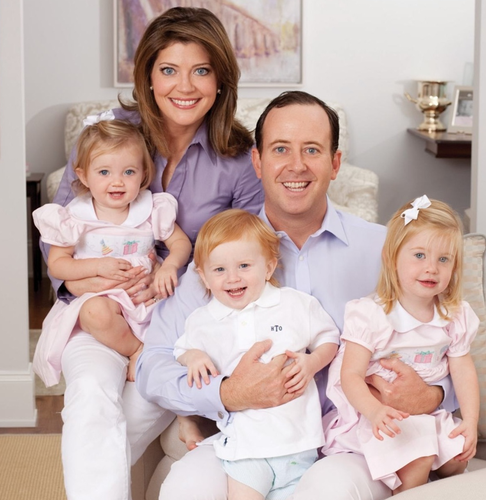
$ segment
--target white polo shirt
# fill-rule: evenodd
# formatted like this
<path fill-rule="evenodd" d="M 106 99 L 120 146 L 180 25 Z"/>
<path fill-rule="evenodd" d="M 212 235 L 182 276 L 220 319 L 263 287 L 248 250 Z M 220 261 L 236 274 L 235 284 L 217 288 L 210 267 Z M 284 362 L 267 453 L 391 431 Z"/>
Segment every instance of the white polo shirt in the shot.
<path fill-rule="evenodd" d="M 208 354 L 219 371 L 224 376 L 230 376 L 243 355 L 255 342 L 267 339 L 274 341 L 272 347 L 262 358 L 262 362 L 267 362 L 275 356 L 289 350 L 296 352 L 312 351 L 323 343 L 339 343 L 339 331 L 331 318 L 314 297 L 291 288 L 277 288 L 267 283 L 261 297 L 241 310 L 231 309 L 213 298 L 210 303 L 196 310 L 187 318 L 185 333 L 176 342 L 174 352 L 176 359 L 188 349 L 200 349 Z M 229 460 L 282 456 L 320 447 L 323 443 L 320 402 L 315 382 L 312 381 L 302 396 L 286 404 L 274 408 L 243 411 L 232 413 L 226 425 L 217 423 L 223 435 L 214 443 L 217 456 Z"/>

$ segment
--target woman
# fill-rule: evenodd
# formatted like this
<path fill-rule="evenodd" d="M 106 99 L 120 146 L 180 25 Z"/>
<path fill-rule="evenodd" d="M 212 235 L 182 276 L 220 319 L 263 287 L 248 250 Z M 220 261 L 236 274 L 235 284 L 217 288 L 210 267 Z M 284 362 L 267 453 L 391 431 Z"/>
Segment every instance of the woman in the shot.
<path fill-rule="evenodd" d="M 178 199 L 179 209 L 176 221 L 193 243 L 202 224 L 214 214 L 231 207 L 239 207 L 256 213 L 264 202 L 261 186 L 253 170 L 249 151 L 253 141 L 249 132 L 235 120 L 239 71 L 231 45 L 220 21 L 206 9 L 172 8 L 151 22 L 141 39 L 135 58 L 133 102 L 121 102 L 122 108 L 112 110 L 113 116 L 139 124 L 154 159 L 157 175 L 150 187 L 152 192 L 166 191 Z M 174 415 L 142 399 L 132 382 L 125 382 L 126 358 L 99 343 L 89 335 L 75 328 L 62 356 L 62 367 L 66 384 L 62 448 L 65 483 L 68 499 L 115 500 L 129 499 L 130 485 L 130 464 L 135 463 L 150 442 L 166 428 Z M 148 306 L 159 300 L 153 285 L 153 277 L 138 270 L 129 282 L 122 284 L 112 280 L 98 278 L 54 284 L 60 298 L 67 300 L 87 292 L 96 292 L 118 287 L 125 288 L 135 304 L 145 302 Z M 72 167 L 73 152 L 54 202 L 65 205 L 74 197 L 70 187 L 75 177 Z M 163 256 L 166 250 L 162 248 L 157 251 Z"/>

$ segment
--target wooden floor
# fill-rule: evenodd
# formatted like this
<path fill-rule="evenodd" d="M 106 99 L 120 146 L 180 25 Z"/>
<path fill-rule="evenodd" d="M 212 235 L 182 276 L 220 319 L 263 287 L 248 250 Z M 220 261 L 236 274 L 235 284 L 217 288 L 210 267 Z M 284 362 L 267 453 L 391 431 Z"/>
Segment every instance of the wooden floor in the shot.
<path fill-rule="evenodd" d="M 63 407 L 64 396 L 42 396 L 36 398 L 36 406 L 38 414 L 37 425 L 35 428 L 30 427 L 26 428 L 0 428 L 0 434 L 47 434 L 60 433 L 62 428 L 62 421 L 60 413 Z M 50 287 L 50 283 L 48 279 L 44 277 L 38 291 L 34 293 L 32 279 L 29 283 L 29 325 L 31 329 L 40 329 L 43 321 L 52 304 L 49 297 Z"/>

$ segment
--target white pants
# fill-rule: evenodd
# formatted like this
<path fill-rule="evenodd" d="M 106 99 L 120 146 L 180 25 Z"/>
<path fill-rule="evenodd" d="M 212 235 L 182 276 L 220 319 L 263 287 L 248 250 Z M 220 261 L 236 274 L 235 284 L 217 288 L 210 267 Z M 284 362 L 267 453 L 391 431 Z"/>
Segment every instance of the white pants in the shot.
<path fill-rule="evenodd" d="M 391 496 L 391 491 L 380 481 L 373 481 L 363 456 L 352 454 L 341 454 L 323 458 L 316 462 L 302 477 L 294 493 L 288 500 L 382 500 Z M 227 479 L 220 462 L 211 446 L 202 446 L 188 453 L 173 465 L 169 474 L 161 487 L 159 500 L 227 500 Z M 191 477 L 191 481 L 186 480 Z"/>
<path fill-rule="evenodd" d="M 91 335 L 78 330 L 70 339 L 62 355 L 62 369 L 66 383 L 66 389 L 64 398 L 62 442 L 62 457 L 66 492 L 69 500 L 130 500 L 130 469 L 147 447 L 173 420 L 174 414 L 142 398 L 137 391 L 134 382 L 126 382 L 127 358 L 98 342 Z"/>

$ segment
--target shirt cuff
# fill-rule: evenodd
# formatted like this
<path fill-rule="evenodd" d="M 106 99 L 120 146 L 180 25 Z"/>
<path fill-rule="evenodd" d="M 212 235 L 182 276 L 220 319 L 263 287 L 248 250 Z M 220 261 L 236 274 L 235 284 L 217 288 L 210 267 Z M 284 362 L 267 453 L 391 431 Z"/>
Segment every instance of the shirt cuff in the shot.
<path fill-rule="evenodd" d="M 200 414 L 218 423 L 219 424 L 226 425 L 231 415 L 226 409 L 223 404 L 220 397 L 220 387 L 224 377 L 220 375 L 216 377 L 212 377 L 209 385 L 203 384 L 201 389 L 194 388 L 196 389 L 192 391 L 193 403 L 194 407 L 198 409 Z"/>

